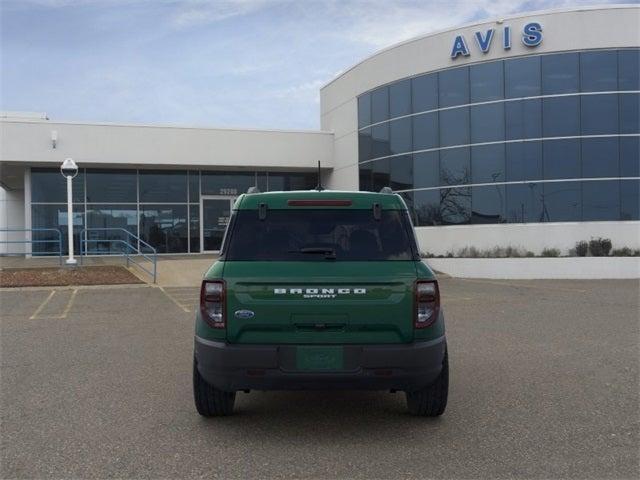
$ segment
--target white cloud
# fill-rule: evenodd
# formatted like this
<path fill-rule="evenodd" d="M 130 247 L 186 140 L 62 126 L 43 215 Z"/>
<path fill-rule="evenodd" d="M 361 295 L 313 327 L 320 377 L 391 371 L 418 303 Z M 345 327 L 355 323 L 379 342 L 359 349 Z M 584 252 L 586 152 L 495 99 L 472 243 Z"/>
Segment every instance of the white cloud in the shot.
<path fill-rule="evenodd" d="M 176 2 L 176 12 L 173 16 L 172 21 L 172 25 L 179 29 L 188 28 L 201 25 L 214 23 L 234 17 L 246 15 L 256 12 L 266 7 L 279 3 L 279 0 L 216 0 L 212 1 L 198 0 L 185 0 Z"/>

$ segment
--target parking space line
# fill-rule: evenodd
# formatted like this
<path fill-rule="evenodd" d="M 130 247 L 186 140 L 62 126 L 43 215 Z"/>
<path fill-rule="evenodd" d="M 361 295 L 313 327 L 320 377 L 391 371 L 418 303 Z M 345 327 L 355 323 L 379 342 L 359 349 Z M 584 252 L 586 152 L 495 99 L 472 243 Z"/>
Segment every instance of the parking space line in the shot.
<path fill-rule="evenodd" d="M 62 319 L 66 318 L 72 306 L 74 300 L 79 290 L 75 289 L 74 289 L 66 306 L 62 314 L 54 318 L 58 318 Z"/>
<path fill-rule="evenodd" d="M 48 302 L 49 302 L 56 292 L 56 290 L 51 290 L 51 292 L 47 297 L 40 305 L 29 319 L 31 320 L 36 319 L 38 315 L 44 308 Z"/>
<path fill-rule="evenodd" d="M 179 302 L 171 295 L 161 286 L 157 287 L 175 304 L 180 308 L 187 313 L 191 313 L 191 310 L 186 308 L 186 307 Z"/>

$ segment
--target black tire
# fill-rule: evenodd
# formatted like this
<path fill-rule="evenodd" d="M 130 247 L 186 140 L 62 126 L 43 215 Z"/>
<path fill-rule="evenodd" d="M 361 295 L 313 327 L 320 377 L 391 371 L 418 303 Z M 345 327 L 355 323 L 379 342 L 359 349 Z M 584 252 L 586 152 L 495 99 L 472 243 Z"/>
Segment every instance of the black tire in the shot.
<path fill-rule="evenodd" d="M 407 408 L 412 415 L 421 416 L 434 417 L 442 415 L 446 408 L 448 396 L 449 373 L 448 366 L 448 355 L 446 349 L 441 372 L 433 383 L 424 389 L 412 392 L 406 392 Z"/>
<path fill-rule="evenodd" d="M 193 369 L 193 381 L 194 397 L 196 408 L 199 414 L 205 417 L 220 416 L 232 415 L 233 411 L 236 394 L 235 392 L 227 392 L 219 390 L 208 383 L 199 373 L 196 363 L 194 358 Z"/>

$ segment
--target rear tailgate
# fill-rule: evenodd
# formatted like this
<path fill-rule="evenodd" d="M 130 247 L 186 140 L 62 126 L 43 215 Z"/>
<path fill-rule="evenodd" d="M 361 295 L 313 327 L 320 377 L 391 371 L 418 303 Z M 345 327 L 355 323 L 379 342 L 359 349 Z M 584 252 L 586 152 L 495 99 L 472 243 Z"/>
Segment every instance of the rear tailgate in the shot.
<path fill-rule="evenodd" d="M 413 338 L 414 283 L 417 277 L 413 261 L 348 262 L 314 261 L 297 262 L 230 261 L 225 263 L 224 273 L 227 291 L 227 339 L 229 343 L 294 344 L 331 344 L 398 343 L 410 342 Z"/>

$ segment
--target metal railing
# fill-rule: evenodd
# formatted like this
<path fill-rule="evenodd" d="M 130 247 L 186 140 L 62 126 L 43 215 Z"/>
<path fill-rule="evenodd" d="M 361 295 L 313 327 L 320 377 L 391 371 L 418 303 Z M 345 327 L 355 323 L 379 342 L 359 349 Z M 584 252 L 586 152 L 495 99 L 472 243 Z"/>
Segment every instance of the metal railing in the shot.
<path fill-rule="evenodd" d="M 157 252 L 155 248 L 124 228 L 86 228 L 81 231 L 80 236 L 80 261 L 82 265 L 84 256 L 95 254 L 104 254 L 104 252 L 96 250 L 92 251 L 88 249 L 88 244 L 105 242 L 109 244 L 111 252 L 111 245 L 121 246 L 121 254 L 126 258 L 127 268 L 132 263 L 149 275 L 153 277 L 153 282 L 156 283 L 157 273 Z M 118 232 L 126 234 L 125 239 L 121 238 L 89 238 L 92 232 Z M 142 263 L 135 260 L 134 257 L 141 257 L 152 264 L 152 268 L 146 268 Z M 141 246 L 151 251 L 147 252 L 142 251 Z"/>
<path fill-rule="evenodd" d="M 60 230 L 53 228 L 18 229 L 0 229 L 0 234 L 5 233 L 7 234 L 6 239 L 0 238 L 0 244 L 31 244 L 31 252 L 11 252 L 7 250 L 6 252 L 1 252 L 2 255 L 17 255 L 34 254 L 38 256 L 50 256 L 57 255 L 61 266 L 63 262 L 62 249 L 62 234 Z M 46 252 L 33 252 L 33 244 L 49 244 L 54 242 L 58 247 L 57 251 Z M 31 233 L 31 238 L 22 240 L 9 240 L 9 233 L 18 233 L 16 232 Z M 33 233 L 40 233 L 42 232 L 55 232 L 57 238 L 51 239 L 33 239 Z"/>

